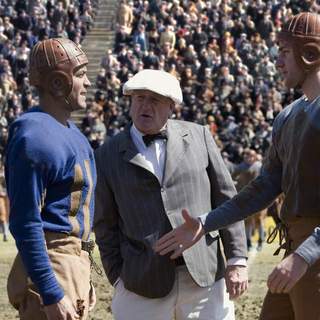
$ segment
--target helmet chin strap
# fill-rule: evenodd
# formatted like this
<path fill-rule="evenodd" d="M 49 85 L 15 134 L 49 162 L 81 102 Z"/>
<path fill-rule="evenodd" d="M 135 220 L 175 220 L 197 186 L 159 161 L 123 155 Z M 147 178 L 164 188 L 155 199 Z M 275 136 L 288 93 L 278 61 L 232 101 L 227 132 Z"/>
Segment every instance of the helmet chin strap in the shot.
<path fill-rule="evenodd" d="M 72 100 L 70 98 L 73 88 L 73 82 L 71 88 L 71 89 L 67 97 L 64 98 L 65 103 L 69 106 L 69 111 L 71 112 L 76 110 L 77 108 L 72 104 Z"/>
<path fill-rule="evenodd" d="M 70 105 L 70 103 L 67 96 L 66 98 L 65 96 L 64 100 L 66 103 L 66 104 Z"/>
<path fill-rule="evenodd" d="M 65 103 L 69 106 L 69 111 L 72 112 L 76 110 L 78 108 L 75 108 L 73 104 L 71 102 L 69 98 L 70 96 L 64 98 Z"/>

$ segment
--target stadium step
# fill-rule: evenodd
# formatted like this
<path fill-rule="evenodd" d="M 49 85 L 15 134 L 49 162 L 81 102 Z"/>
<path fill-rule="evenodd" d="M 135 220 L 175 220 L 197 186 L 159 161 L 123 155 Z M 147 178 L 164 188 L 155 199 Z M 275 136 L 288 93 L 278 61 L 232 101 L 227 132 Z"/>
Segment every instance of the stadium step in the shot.
<path fill-rule="evenodd" d="M 93 98 L 96 91 L 95 84 L 96 78 L 100 68 L 101 59 L 107 50 L 113 48 L 114 44 L 115 30 L 116 14 L 120 2 L 117 0 L 99 0 L 97 12 L 92 29 L 88 33 L 82 43 L 82 47 L 89 59 L 88 70 L 87 74 L 92 86 L 88 91 L 87 99 Z M 82 121 L 86 113 L 82 110 L 72 113 L 72 119 L 79 127 Z"/>

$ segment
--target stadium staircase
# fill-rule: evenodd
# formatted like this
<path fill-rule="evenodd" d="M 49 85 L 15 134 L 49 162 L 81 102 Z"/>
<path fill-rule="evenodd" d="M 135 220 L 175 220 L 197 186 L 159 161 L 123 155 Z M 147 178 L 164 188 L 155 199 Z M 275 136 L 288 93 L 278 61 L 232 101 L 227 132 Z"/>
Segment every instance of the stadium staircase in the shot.
<path fill-rule="evenodd" d="M 82 47 L 89 59 L 88 72 L 88 77 L 91 83 L 91 87 L 88 92 L 87 99 L 93 98 L 96 90 L 95 84 L 96 78 L 100 68 L 100 62 L 107 49 L 111 48 L 112 50 L 114 44 L 116 15 L 119 2 L 118 0 L 99 0 L 97 11 L 97 14 L 94 21 L 94 25 L 88 33 L 82 43 Z M 73 112 L 72 117 L 73 120 L 79 127 L 85 114 L 84 110 Z"/>

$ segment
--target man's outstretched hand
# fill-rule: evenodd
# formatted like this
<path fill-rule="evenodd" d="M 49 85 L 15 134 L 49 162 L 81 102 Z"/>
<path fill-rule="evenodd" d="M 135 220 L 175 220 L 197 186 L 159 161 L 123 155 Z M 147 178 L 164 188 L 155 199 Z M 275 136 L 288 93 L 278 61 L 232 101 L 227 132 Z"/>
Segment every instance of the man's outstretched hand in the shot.
<path fill-rule="evenodd" d="M 154 248 L 157 253 L 164 255 L 170 252 L 173 252 L 170 258 L 174 259 L 180 256 L 182 252 L 190 247 L 196 243 L 204 234 L 204 230 L 202 225 L 199 219 L 191 217 L 187 210 L 183 208 L 182 215 L 185 221 L 182 225 L 173 230 L 162 237 L 157 241 Z"/>

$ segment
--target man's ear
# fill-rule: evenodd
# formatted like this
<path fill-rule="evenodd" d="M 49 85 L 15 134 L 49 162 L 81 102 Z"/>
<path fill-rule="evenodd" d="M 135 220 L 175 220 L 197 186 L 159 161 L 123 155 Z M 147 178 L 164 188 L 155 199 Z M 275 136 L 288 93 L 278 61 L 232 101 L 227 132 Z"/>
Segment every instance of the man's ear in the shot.
<path fill-rule="evenodd" d="M 72 81 L 71 77 L 66 74 L 65 72 L 61 71 L 55 71 L 50 74 L 50 78 L 48 80 L 48 87 L 49 91 L 53 96 L 58 97 L 66 97 L 70 94 L 72 87 Z"/>

